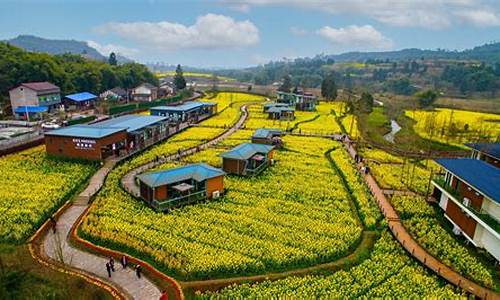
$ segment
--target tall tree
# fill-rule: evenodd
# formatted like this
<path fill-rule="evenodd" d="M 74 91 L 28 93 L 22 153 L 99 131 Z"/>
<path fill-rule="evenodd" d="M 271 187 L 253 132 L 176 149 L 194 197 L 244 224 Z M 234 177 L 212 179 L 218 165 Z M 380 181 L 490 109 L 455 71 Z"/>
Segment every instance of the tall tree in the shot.
<path fill-rule="evenodd" d="M 116 54 L 113 52 L 111 52 L 109 56 L 108 61 L 109 64 L 114 66 L 117 65 L 118 62 L 117 61 Z"/>
<path fill-rule="evenodd" d="M 335 100 L 337 97 L 337 87 L 335 82 L 334 73 L 330 73 L 326 75 L 321 84 L 321 93 L 322 97 L 328 100 Z"/>
<path fill-rule="evenodd" d="M 438 96 L 438 95 L 435 91 L 431 90 L 425 90 L 427 91 L 420 92 L 415 95 L 417 97 L 419 104 L 422 108 L 430 106 L 437 100 Z"/>
<path fill-rule="evenodd" d="M 280 86 L 278 90 L 284 92 L 290 92 L 290 91 L 292 87 L 291 76 L 289 75 L 287 75 L 283 77 L 283 82 L 281 86 Z"/>
<path fill-rule="evenodd" d="M 181 90 L 185 88 L 186 86 L 186 81 L 183 75 L 183 71 L 181 66 L 179 63 L 176 69 L 176 72 L 173 79 L 174 84 L 177 90 Z"/>
<path fill-rule="evenodd" d="M 370 113 L 373 109 L 374 101 L 373 97 L 370 93 L 366 92 L 363 92 L 360 99 L 357 102 L 356 108 L 359 112 L 366 113 Z"/>

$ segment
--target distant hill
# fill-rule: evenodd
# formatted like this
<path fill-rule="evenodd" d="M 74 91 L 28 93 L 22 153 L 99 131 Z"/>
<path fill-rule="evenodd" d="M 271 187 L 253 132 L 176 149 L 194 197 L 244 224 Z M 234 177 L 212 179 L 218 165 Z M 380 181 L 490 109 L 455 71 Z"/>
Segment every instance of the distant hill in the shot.
<path fill-rule="evenodd" d="M 435 50 L 426 50 L 414 48 L 394 51 L 376 52 L 351 52 L 335 55 L 327 55 L 327 58 L 329 58 L 339 62 L 356 61 L 365 61 L 370 59 L 375 60 L 389 60 L 393 61 L 425 59 L 446 59 L 469 60 L 477 60 L 489 63 L 493 63 L 500 62 L 500 43 L 492 43 L 461 51 L 452 51 L 439 49 Z"/>
<path fill-rule="evenodd" d="M 51 54 L 60 54 L 69 53 L 81 55 L 87 58 L 103 61 L 107 60 L 107 57 L 98 52 L 95 48 L 90 47 L 87 43 L 88 42 L 72 40 L 63 40 L 47 39 L 31 35 L 19 35 L 18 37 L 4 41 L 14 46 L 33 52 L 45 52 Z M 133 61 L 120 55 L 117 55 L 117 59 L 119 63 L 126 63 Z"/>

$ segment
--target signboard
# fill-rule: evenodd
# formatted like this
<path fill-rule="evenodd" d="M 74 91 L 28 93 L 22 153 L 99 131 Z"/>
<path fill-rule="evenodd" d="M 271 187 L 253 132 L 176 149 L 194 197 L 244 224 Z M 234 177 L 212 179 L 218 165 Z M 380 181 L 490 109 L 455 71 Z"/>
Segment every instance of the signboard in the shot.
<path fill-rule="evenodd" d="M 73 140 L 72 140 L 75 146 L 75 149 L 84 150 L 94 150 L 96 142 L 95 140 L 83 139 L 74 138 Z"/>

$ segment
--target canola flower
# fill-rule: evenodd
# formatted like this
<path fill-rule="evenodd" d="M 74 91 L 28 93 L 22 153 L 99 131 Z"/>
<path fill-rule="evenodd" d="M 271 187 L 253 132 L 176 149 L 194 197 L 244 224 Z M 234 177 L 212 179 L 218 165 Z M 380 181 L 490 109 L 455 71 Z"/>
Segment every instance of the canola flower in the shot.
<path fill-rule="evenodd" d="M 119 179 L 130 169 L 152 159 L 157 155 L 166 155 L 187 144 L 198 143 L 205 138 L 210 131 L 219 129 L 201 126 L 188 129 L 172 139 L 144 153 L 121 165 L 110 173 L 88 216 L 80 229 L 82 236 L 105 246 L 125 250 L 152 261 L 162 270 L 185 279 L 203 278 L 255 273 L 309 265 L 331 260 L 343 255 L 360 238 L 361 228 L 357 223 L 341 181 L 335 174 L 323 154 L 336 143 L 328 139 L 287 137 L 285 142 L 294 149 L 303 149 L 299 151 L 283 151 L 276 154 L 277 164 L 255 178 L 227 177 L 226 182 L 227 194 L 220 200 L 183 207 L 168 214 L 155 212 L 138 200 L 134 199 L 119 187 Z M 177 162 L 158 167 L 165 168 L 185 163 L 203 161 L 215 164 L 218 154 L 240 139 L 251 136 L 252 130 L 242 130 L 233 135 L 236 140 L 219 147 L 211 148 Z"/>
<path fill-rule="evenodd" d="M 0 158 L 0 169 L 2 173 L 0 180 L 0 242 L 22 242 L 32 234 L 40 224 L 44 222 L 67 198 L 71 196 L 96 169 L 95 164 L 64 161 L 60 159 L 46 157 L 45 146 L 40 146 L 17 153 L 5 156 Z"/>
<path fill-rule="evenodd" d="M 198 293 L 194 296 L 199 299 L 306 299 L 329 298 L 361 298 L 365 299 L 382 298 L 396 298 L 400 299 L 419 298 L 455 298 L 463 296 L 449 284 L 445 284 L 436 276 L 432 274 L 409 257 L 391 236 L 389 232 L 384 230 L 380 239 L 376 243 L 370 258 L 365 260 L 360 264 L 347 270 L 341 270 L 329 275 L 309 275 L 301 277 L 291 277 L 274 281 L 265 281 L 260 283 L 235 285 L 225 288 L 217 292 Z"/>
<path fill-rule="evenodd" d="M 462 147 L 465 142 L 473 142 L 485 140 L 492 141 L 500 141 L 500 115 L 485 113 L 460 110 L 454 110 L 443 108 L 439 108 L 432 111 L 406 111 L 405 115 L 416 121 L 414 129 L 420 136 L 437 141 Z"/>
<path fill-rule="evenodd" d="M 494 278 L 494 273 L 464 247 L 447 231 L 443 228 L 437 219 L 437 214 L 433 208 L 427 203 L 423 197 L 405 196 L 393 196 L 391 201 L 403 220 L 403 224 L 409 232 L 429 253 L 437 258 L 442 262 L 476 282 L 490 288 L 494 287 L 494 282 L 498 282 L 498 278 Z"/>

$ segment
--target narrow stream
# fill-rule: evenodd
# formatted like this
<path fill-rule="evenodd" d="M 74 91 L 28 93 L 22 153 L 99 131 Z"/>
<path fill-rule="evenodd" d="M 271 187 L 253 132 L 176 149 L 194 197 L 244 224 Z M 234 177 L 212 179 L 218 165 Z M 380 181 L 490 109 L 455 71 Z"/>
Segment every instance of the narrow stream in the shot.
<path fill-rule="evenodd" d="M 401 128 L 398 123 L 394 120 L 392 118 L 391 123 L 391 132 L 390 132 L 385 135 L 384 134 L 384 139 L 389 142 L 394 143 L 395 136 L 401 129 Z"/>

